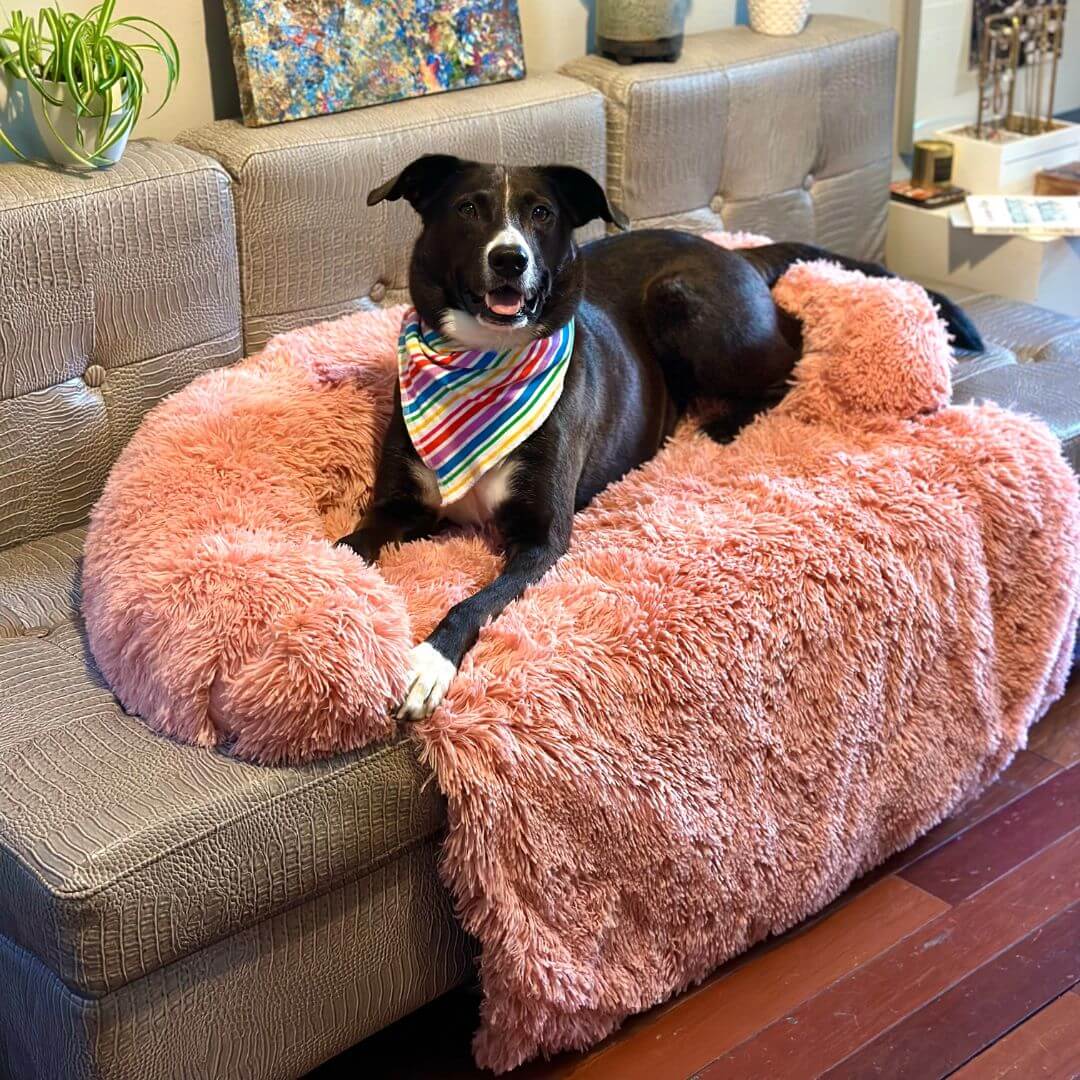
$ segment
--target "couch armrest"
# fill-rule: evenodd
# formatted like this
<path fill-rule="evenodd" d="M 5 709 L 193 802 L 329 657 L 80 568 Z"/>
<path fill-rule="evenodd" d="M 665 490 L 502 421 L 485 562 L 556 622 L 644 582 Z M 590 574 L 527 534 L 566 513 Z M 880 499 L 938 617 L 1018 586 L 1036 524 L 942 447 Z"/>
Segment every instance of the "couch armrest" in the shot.
<path fill-rule="evenodd" d="M 214 161 L 172 144 L 135 140 L 115 167 L 85 175 L 13 163 L 0 169 L 0 549 L 84 523 L 114 459 L 149 407 L 205 369 L 230 362 L 239 356 L 239 301 L 232 205 L 228 177 Z"/>
<path fill-rule="evenodd" d="M 608 143 L 607 191 L 637 225 L 674 224 L 700 231 L 709 228 L 748 229 L 783 239 L 812 241 L 847 255 L 876 258 L 882 253 L 892 155 L 892 131 L 897 34 L 863 19 L 814 15 L 802 35 L 772 38 L 741 27 L 686 37 L 682 56 L 676 63 L 623 66 L 597 56 L 582 57 L 564 66 L 563 72 L 600 89 L 606 100 Z"/>
<path fill-rule="evenodd" d="M 356 310 L 374 302 L 396 302 L 406 298 L 408 262 L 418 223 L 413 209 L 400 201 L 367 208 L 367 193 L 414 158 L 431 152 L 448 152 L 475 159 L 511 163 L 566 162 L 586 169 L 599 179 L 604 175 L 604 116 L 602 95 L 580 82 L 552 74 L 494 86 L 463 90 L 257 129 L 247 128 L 236 121 L 222 121 L 180 134 L 180 141 L 219 160 L 233 177 L 237 208 L 246 350 L 260 349 L 273 334 Z"/>

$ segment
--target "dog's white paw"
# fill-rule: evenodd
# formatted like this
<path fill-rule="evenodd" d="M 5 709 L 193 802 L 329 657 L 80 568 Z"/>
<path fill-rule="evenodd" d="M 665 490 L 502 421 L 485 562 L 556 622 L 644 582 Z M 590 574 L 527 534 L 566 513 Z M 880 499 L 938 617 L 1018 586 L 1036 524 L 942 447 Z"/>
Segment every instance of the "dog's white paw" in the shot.
<path fill-rule="evenodd" d="M 419 720 L 428 717 L 441 702 L 457 671 L 453 663 L 426 641 L 414 647 L 410 654 L 410 669 L 406 681 L 407 689 L 405 698 L 396 714 L 399 720 Z"/>

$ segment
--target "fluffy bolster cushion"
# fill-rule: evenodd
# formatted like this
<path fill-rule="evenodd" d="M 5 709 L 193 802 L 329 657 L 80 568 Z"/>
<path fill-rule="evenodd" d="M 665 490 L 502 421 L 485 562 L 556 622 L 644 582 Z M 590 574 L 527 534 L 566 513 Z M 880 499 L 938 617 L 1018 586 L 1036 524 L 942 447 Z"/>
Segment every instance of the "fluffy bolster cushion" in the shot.
<path fill-rule="evenodd" d="M 1033 721 L 1063 687 L 1072 649 L 1080 587 L 1080 499 L 1053 436 L 1039 423 L 992 406 L 948 408 L 950 351 L 945 331 L 921 288 L 809 263 L 792 268 L 775 287 L 776 301 L 803 320 L 805 349 L 787 398 L 723 448 L 685 422 L 658 457 L 608 489 L 577 518 L 571 550 L 547 577 L 485 629 L 439 711 L 416 730 L 449 803 L 443 871 L 466 927 L 480 939 L 486 1000 L 476 1049 L 479 1062 L 503 1070 L 537 1052 L 590 1044 L 637 1011 L 701 978 L 727 957 L 824 905 L 851 880 L 948 814 L 1005 766 Z M 367 496 L 390 399 L 397 312 L 362 314 L 287 335 L 244 365 L 204 376 L 154 410 L 118 462 L 91 523 L 84 573 L 85 614 L 94 656 L 125 706 L 171 736 L 266 761 L 296 760 L 390 736 L 388 709 L 401 691 L 406 651 L 452 603 L 493 577 L 499 557 L 481 535 L 448 536 L 388 551 L 377 569 L 332 546 Z"/>

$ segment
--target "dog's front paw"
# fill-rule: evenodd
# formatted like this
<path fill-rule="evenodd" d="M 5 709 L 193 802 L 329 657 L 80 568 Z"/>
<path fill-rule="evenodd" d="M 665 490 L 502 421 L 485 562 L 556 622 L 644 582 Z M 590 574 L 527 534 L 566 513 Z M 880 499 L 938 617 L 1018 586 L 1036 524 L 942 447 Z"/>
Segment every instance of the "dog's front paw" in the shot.
<path fill-rule="evenodd" d="M 405 699 L 397 711 L 397 718 L 401 720 L 419 720 L 428 717 L 441 702 L 456 673 L 455 665 L 430 644 L 424 642 L 414 647 L 410 654 L 410 667 L 406 682 L 407 688 Z"/>

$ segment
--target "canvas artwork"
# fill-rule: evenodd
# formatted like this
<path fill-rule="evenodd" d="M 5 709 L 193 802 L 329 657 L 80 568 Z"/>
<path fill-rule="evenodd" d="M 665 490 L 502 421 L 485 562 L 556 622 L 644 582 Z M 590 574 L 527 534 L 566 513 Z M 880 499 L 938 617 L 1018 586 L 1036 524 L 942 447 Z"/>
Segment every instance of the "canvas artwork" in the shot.
<path fill-rule="evenodd" d="M 255 126 L 337 112 L 399 99 L 524 77 L 525 72 L 517 0 L 224 0 L 245 124 Z"/>

